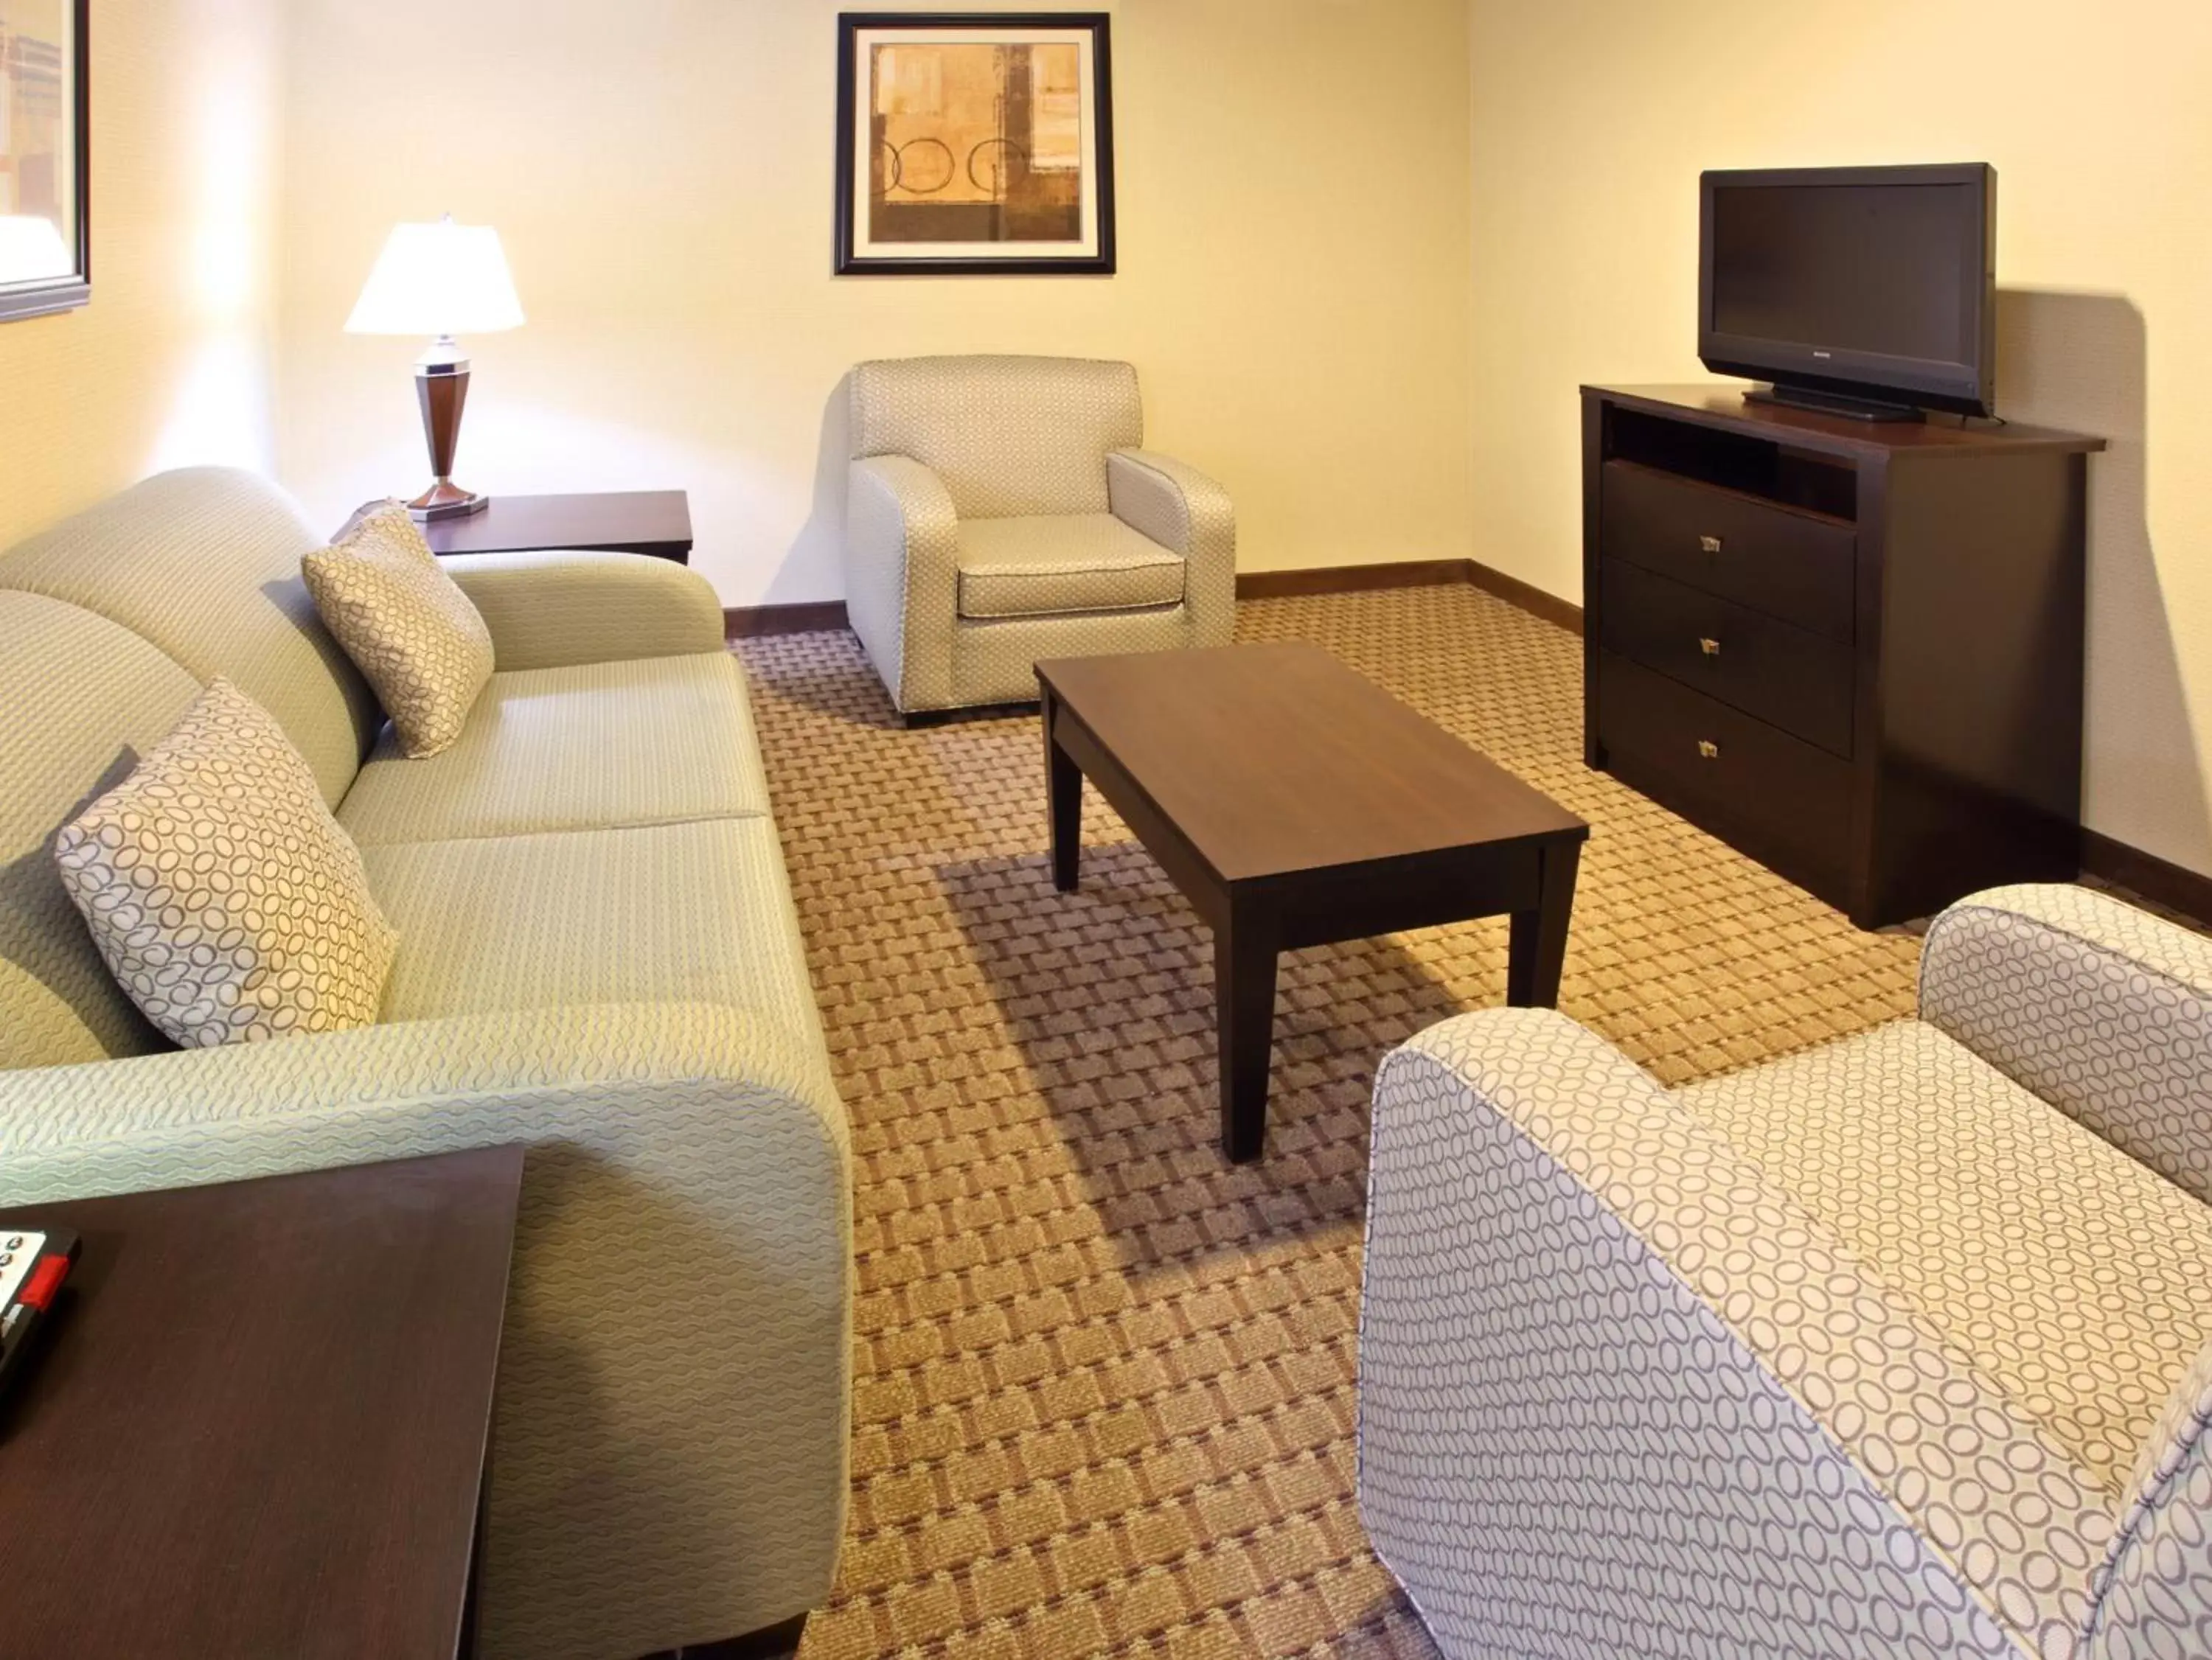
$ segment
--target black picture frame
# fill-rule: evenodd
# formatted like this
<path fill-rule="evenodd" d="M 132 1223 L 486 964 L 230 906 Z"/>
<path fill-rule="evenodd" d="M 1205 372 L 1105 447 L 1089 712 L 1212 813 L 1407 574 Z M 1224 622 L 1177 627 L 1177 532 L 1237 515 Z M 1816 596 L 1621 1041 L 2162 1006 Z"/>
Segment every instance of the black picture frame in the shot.
<path fill-rule="evenodd" d="M 838 14 L 834 270 L 837 276 L 1111 276 L 1116 272 L 1116 250 L 1109 15 L 1096 12 L 872 12 Z M 855 190 L 855 121 L 860 76 L 859 36 L 871 29 L 973 30 L 982 35 L 1044 29 L 1086 31 L 1091 34 L 1096 147 L 1096 252 L 1080 255 L 1007 255 L 967 257 L 886 257 L 860 252 L 856 217 L 866 206 Z"/>
<path fill-rule="evenodd" d="M 71 0 L 74 95 L 70 113 L 75 170 L 74 222 L 68 239 L 75 252 L 75 271 L 66 276 L 0 290 L 0 322 L 64 312 L 89 305 L 92 291 L 90 215 L 90 76 L 89 19 L 90 0 Z"/>

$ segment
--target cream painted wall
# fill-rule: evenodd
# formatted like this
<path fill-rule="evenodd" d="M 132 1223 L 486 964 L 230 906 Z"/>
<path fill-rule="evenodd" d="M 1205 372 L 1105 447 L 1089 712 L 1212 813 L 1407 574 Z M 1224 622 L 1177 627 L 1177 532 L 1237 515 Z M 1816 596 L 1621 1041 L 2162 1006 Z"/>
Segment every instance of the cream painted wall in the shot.
<path fill-rule="evenodd" d="M 835 24 L 832 0 L 293 0 L 280 473 L 327 520 L 373 494 L 417 488 L 425 470 L 409 370 L 419 342 L 345 336 L 340 326 L 389 225 L 445 211 L 501 230 L 530 319 L 523 330 L 470 341 L 476 365 L 459 476 L 487 491 L 684 486 L 691 492 L 701 567 L 732 606 L 837 597 L 843 476 L 840 377 L 863 357 L 983 349 L 1129 357 L 1144 379 L 1151 441 L 1222 477 L 1238 501 L 1245 568 L 1463 555 L 1468 543 L 1467 17 L 1455 0 L 1121 0 L 1113 30 L 1121 275 L 1109 279 L 836 279 L 829 275 Z"/>
<path fill-rule="evenodd" d="M 1866 0 L 1846 9 L 1758 0 L 1471 0 L 1475 557 L 1555 593 L 1579 597 L 1578 383 L 1706 379 L 1695 357 L 1697 174 L 1705 167 L 1986 159 L 1999 170 L 2000 410 L 2013 418 L 2106 433 L 2113 449 L 2093 463 L 2087 820 L 2094 828 L 2199 871 L 2212 873 L 2212 9 L 2192 0 L 2124 0 L 2088 14 L 2070 0 Z"/>
<path fill-rule="evenodd" d="M 279 196 L 276 161 L 283 41 L 283 0 L 96 0 L 92 8 L 94 300 L 88 307 L 59 316 L 0 324 L 0 548 L 149 472 L 167 467 L 214 460 L 266 468 L 271 461 L 274 232 Z"/>

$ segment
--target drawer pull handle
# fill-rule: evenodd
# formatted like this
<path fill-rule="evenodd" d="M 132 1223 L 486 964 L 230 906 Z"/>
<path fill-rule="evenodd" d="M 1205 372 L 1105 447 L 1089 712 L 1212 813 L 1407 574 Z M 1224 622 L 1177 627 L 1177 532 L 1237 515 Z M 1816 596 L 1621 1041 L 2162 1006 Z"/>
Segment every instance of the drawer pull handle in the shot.
<path fill-rule="evenodd" d="M 1698 542 L 1701 551 L 1708 554 L 1718 554 L 1723 549 L 1723 539 L 1717 536 L 1702 535 L 1698 537 Z"/>
<path fill-rule="evenodd" d="M 1697 748 L 1700 757 L 1709 760 L 1717 759 L 1720 753 L 1718 745 L 1711 740 L 1698 740 Z"/>
<path fill-rule="evenodd" d="M 1700 637 L 1698 643 L 1702 654 L 1708 658 L 1717 658 L 1721 653 L 1721 644 L 1717 639 L 1707 637 Z"/>

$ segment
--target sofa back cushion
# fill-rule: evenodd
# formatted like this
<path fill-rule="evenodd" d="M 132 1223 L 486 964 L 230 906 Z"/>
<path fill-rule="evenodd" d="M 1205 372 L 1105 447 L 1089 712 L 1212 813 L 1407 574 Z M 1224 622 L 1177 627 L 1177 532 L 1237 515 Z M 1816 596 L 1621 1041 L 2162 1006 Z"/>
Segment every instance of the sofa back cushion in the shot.
<path fill-rule="evenodd" d="M 112 978 L 58 875 L 52 854 L 58 829 L 131 772 L 139 758 L 170 731 L 201 692 L 194 676 L 155 646 L 118 624 L 63 601 L 28 592 L 0 591 L 0 1068 L 65 1063 L 142 1052 L 168 1046 Z"/>
<path fill-rule="evenodd" d="M 854 459 L 890 454 L 909 456 L 939 475 L 960 518 L 1109 512 L 1106 457 L 1113 450 L 1142 445 L 1141 405 L 1134 368 L 1127 363 L 1036 356 L 969 355 L 874 360 L 856 366 L 851 376 L 851 453 Z"/>
<path fill-rule="evenodd" d="M 227 677 L 275 718 L 314 771 L 326 803 L 335 805 L 350 785 L 380 718 L 368 685 L 323 627 L 301 578 L 301 558 L 325 544 L 281 489 L 252 474 L 223 469 L 195 469 L 159 475 L 0 554 L 0 588 L 45 595 L 106 617 L 151 643 L 203 685 Z"/>

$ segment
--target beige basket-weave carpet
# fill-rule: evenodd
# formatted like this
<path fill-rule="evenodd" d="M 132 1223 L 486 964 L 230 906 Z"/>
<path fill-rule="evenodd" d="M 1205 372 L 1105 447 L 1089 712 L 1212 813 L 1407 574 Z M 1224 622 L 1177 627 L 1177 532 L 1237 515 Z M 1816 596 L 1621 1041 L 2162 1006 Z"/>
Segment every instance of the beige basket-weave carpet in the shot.
<path fill-rule="evenodd" d="M 884 1656 L 1432 1656 L 1417 1621 L 1366 1547 L 1353 1499 L 1356 1324 L 1368 1088 L 1379 1056 L 1425 1024 L 1503 998 L 1504 923 L 1488 921 L 1293 954 L 1282 965 L 1267 1157 L 1240 1169 L 1218 1156 L 1209 936 L 1139 845 L 1091 794 L 1082 892 L 1055 894 L 1047 869 L 1041 736 L 1035 717 L 1003 714 L 903 730 L 851 637 L 819 633 L 744 645 L 808 954 L 857 1144 L 857 1310 L 853 1513 L 836 1596 L 810 1627 L 806 1660 Z M 1580 761 L 1580 642 L 1472 588 L 1442 587 L 1242 604 L 1239 638 L 1316 640 L 1591 821 L 1561 1003 L 1671 1083 L 1830 1039 L 1910 1011 L 1916 942 L 1856 932 L 1840 915 Z"/>

